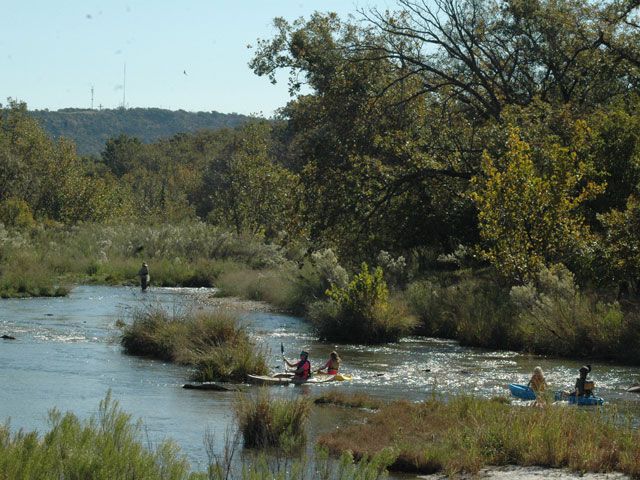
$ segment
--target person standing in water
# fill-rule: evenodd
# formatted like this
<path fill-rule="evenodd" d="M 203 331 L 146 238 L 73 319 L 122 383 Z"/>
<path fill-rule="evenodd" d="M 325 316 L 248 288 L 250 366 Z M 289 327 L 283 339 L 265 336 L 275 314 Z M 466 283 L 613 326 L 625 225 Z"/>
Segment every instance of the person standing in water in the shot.
<path fill-rule="evenodd" d="M 143 263 L 142 266 L 139 271 L 138 274 L 140 278 L 140 283 L 141 289 L 144 293 L 146 291 L 150 283 L 150 276 L 148 267 L 147 263 Z"/>

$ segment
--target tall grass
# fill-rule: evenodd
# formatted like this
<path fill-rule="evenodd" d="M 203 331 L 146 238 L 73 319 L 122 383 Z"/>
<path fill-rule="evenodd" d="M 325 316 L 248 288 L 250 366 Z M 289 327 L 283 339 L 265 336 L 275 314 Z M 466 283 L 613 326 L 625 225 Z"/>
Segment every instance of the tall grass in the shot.
<path fill-rule="evenodd" d="M 276 448 L 286 453 L 303 452 L 307 437 L 306 427 L 311 407 L 311 401 L 303 396 L 292 399 L 272 398 L 267 388 L 261 388 L 256 394 L 239 397 L 235 405 L 235 416 L 244 442 L 244 446 L 248 448 Z"/>
<path fill-rule="evenodd" d="M 131 417 L 120 410 L 118 403 L 109 394 L 101 401 L 98 413 L 86 421 L 81 421 L 72 413 L 63 414 L 56 409 L 49 413 L 49 430 L 42 438 L 35 432 L 10 432 L 9 426 L 0 427 L 0 478 L 16 480 L 41 479 L 45 480 L 70 479 L 114 480 L 136 479 L 143 480 L 188 480 L 204 479 L 204 476 L 190 473 L 188 462 L 179 452 L 178 447 L 170 441 L 164 441 L 155 448 L 143 447 L 141 436 L 141 425 L 132 423 Z"/>
<path fill-rule="evenodd" d="M 12 433 L 8 425 L 0 426 L 0 478 L 10 480 L 86 480 L 279 480 L 297 480 L 301 478 L 312 478 L 316 480 L 375 480 L 385 478 L 389 457 L 387 453 L 368 460 L 356 462 L 350 454 L 344 454 L 338 462 L 331 460 L 325 451 L 318 451 L 315 456 L 282 461 L 282 457 L 261 455 L 238 462 L 234 457 L 234 442 L 227 439 L 225 451 L 231 453 L 220 458 L 213 453 L 213 438 L 205 438 L 208 448 L 209 464 L 206 472 L 192 472 L 187 461 L 173 441 L 167 439 L 154 447 L 143 440 L 143 424 L 132 422 L 130 415 L 124 413 L 109 392 L 100 404 L 98 412 L 87 420 L 81 421 L 72 413 L 63 414 L 55 409 L 49 413 L 49 430 L 42 436 L 35 432 L 20 431 Z"/>
<path fill-rule="evenodd" d="M 125 353 L 156 358 L 163 360 L 196 366 L 195 379 L 201 381 L 242 381 L 249 374 L 265 375 L 268 371 L 264 353 L 253 344 L 236 316 L 228 312 L 201 311 L 194 313 L 187 311 L 178 311 L 170 312 L 161 308 L 135 309 L 124 329 L 121 340 Z"/>
<path fill-rule="evenodd" d="M 0 225 L 0 294 L 7 296 L 33 296 L 50 294 L 53 285 L 68 282 L 87 282 L 113 284 L 133 284 L 138 282 L 137 273 L 143 260 L 149 263 L 152 285 L 207 287 L 213 285 L 220 274 L 245 266 L 258 269 L 271 268 L 286 263 L 282 249 L 278 246 L 266 244 L 258 237 L 237 235 L 201 222 L 191 222 L 177 225 L 147 225 L 125 224 L 112 225 L 86 224 L 73 227 L 64 227 L 55 225 L 39 226 L 27 232 L 6 229 Z"/>
<path fill-rule="evenodd" d="M 619 305 L 597 301 L 594 295 L 583 292 L 574 284 L 573 277 L 565 270 L 559 268 L 555 270 L 543 270 L 535 283 L 510 288 L 500 285 L 476 272 L 467 272 L 456 277 L 437 277 L 412 283 L 404 294 L 410 307 L 420 320 L 419 332 L 428 335 L 457 339 L 464 345 L 529 351 L 533 353 L 593 359 L 614 360 L 635 364 L 640 363 L 640 351 L 624 348 L 628 343 L 640 340 L 640 314 L 631 310 L 623 311 Z"/>
<path fill-rule="evenodd" d="M 610 412 L 554 407 L 540 409 L 528 408 L 515 408 L 501 402 L 459 396 L 448 403 L 433 400 L 418 404 L 399 402 L 388 405 L 369 418 L 367 423 L 352 426 L 321 436 L 318 442 L 336 453 L 351 451 L 357 458 L 392 448 L 396 453 L 390 469 L 408 472 L 427 473 L 444 472 L 452 476 L 461 472 L 476 473 L 486 465 L 532 465 L 557 468 L 565 467 L 582 472 L 620 471 L 635 477 L 640 476 L 640 433 L 622 418 Z"/>

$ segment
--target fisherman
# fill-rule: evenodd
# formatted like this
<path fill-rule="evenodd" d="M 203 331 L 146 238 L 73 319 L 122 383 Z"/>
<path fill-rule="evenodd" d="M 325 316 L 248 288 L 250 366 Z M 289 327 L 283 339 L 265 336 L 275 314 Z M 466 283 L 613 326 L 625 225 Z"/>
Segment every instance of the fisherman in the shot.
<path fill-rule="evenodd" d="M 293 371 L 294 375 L 292 379 L 292 383 L 300 383 L 305 382 L 309 379 L 311 372 L 311 365 L 308 359 L 309 354 L 305 351 L 301 351 L 300 356 L 300 360 L 296 363 L 292 363 L 287 360 L 283 354 L 282 358 L 289 367 L 296 368 Z"/>
<path fill-rule="evenodd" d="M 139 271 L 138 274 L 140 278 L 140 283 L 142 292 L 146 291 L 150 283 L 150 276 L 148 267 L 147 263 L 143 263 L 142 266 Z"/>
<path fill-rule="evenodd" d="M 316 373 L 320 373 L 322 370 L 326 370 L 326 373 L 330 375 L 337 375 L 340 367 L 341 360 L 336 351 L 331 351 L 329 359 L 324 366 L 316 370 Z"/>

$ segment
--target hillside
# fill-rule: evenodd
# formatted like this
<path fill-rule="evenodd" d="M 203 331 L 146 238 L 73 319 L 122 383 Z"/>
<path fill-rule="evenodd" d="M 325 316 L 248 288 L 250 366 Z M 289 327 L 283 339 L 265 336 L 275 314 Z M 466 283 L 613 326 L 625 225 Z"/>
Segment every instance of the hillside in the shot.
<path fill-rule="evenodd" d="M 169 137 L 181 132 L 192 132 L 204 129 L 215 129 L 238 126 L 250 117 L 236 113 L 227 114 L 216 112 L 189 112 L 181 110 L 173 111 L 155 108 L 109 109 L 98 110 L 78 109 L 69 108 L 56 111 L 38 110 L 30 112 L 41 124 L 45 131 L 54 139 L 65 137 L 73 140 L 77 144 L 78 154 L 99 154 L 103 149 L 107 139 L 124 133 L 138 138 L 146 144 L 164 137 Z"/>

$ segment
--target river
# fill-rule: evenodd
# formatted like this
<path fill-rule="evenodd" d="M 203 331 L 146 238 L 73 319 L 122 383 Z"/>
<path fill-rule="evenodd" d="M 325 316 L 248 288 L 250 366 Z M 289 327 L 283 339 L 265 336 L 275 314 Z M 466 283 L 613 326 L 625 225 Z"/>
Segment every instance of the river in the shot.
<path fill-rule="evenodd" d="M 47 411 L 54 407 L 85 418 L 94 413 L 109 389 L 124 410 L 143 422 L 147 439 L 155 443 L 166 437 L 175 440 L 189 459 L 194 469 L 203 469 L 207 462 L 203 440 L 206 432 L 214 432 L 217 447 L 221 448 L 225 433 L 233 427 L 232 405 L 236 394 L 232 392 L 205 392 L 181 389 L 190 374 L 188 368 L 158 361 L 124 355 L 119 344 L 118 317 L 126 320 L 131 309 L 161 304 L 169 309 L 207 308 L 200 300 L 210 294 L 207 290 L 155 288 L 144 294 L 131 287 L 77 286 L 67 298 L 0 299 L 0 334 L 14 335 L 16 340 L 0 340 L 0 421 L 9 418 L 13 429 L 47 431 Z M 310 351 L 314 366 L 327 358 L 330 351 L 337 348 L 343 360 L 343 369 L 354 377 L 352 382 L 298 387 L 273 387 L 277 395 L 313 394 L 329 388 L 365 392 L 384 399 L 402 398 L 417 401 L 430 397 L 464 393 L 485 397 L 508 395 L 507 383 L 526 383 L 534 366 L 541 365 L 552 389 L 568 388 L 573 385 L 580 362 L 501 351 L 493 351 L 461 347 L 456 342 L 418 337 L 407 338 L 398 343 L 374 347 L 358 345 L 336 346 L 316 341 L 307 323 L 301 319 L 285 315 L 255 311 L 243 314 L 244 321 L 259 345 L 268 351 L 270 364 L 275 371 L 281 370 L 280 347 L 281 341 L 289 358 L 294 359 L 302 348 Z M 608 402 L 640 418 L 640 395 L 625 392 L 626 387 L 640 380 L 640 368 L 599 363 L 593 365 L 592 379 L 596 382 L 597 394 Z M 343 413 L 317 414 L 312 428 L 321 430 L 340 420 Z"/>

